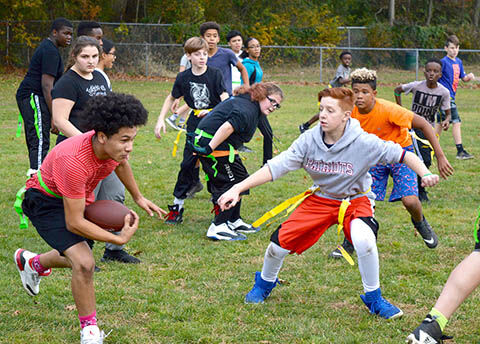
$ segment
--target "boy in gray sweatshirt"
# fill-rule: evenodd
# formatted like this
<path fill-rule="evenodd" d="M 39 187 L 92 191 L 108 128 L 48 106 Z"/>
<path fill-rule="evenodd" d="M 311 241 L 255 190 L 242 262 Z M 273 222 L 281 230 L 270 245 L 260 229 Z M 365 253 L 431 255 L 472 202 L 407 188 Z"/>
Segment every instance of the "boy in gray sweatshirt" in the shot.
<path fill-rule="evenodd" d="M 234 206 L 239 200 L 239 194 L 245 190 L 277 179 L 291 171 L 303 168 L 309 173 L 313 181 L 313 193 L 302 202 L 289 217 L 271 236 L 271 241 L 266 251 L 262 271 L 256 273 L 254 286 L 244 299 L 248 303 L 263 303 L 278 282 L 278 275 L 284 259 L 290 253 L 300 254 L 315 244 L 329 227 L 339 222 L 341 210 L 347 205 L 342 222 L 345 237 L 354 245 L 357 254 L 359 268 L 365 294 L 360 296 L 370 312 L 386 319 L 392 319 L 404 315 L 402 311 L 382 297 L 379 279 L 379 259 L 376 240 L 377 223 L 373 216 L 373 208 L 370 199 L 374 197 L 370 188 L 372 180 L 368 171 L 370 167 L 378 163 L 389 163 L 404 162 L 422 177 L 422 183 L 426 186 L 433 186 L 438 183 L 439 177 L 431 173 L 414 153 L 403 150 L 400 145 L 382 140 L 377 137 L 362 130 L 358 121 L 350 117 L 354 103 L 354 94 L 349 88 L 330 88 L 320 92 L 321 99 L 319 120 L 321 124 L 303 133 L 288 149 L 269 161 L 266 165 L 248 178 L 234 186 L 220 197 L 218 203 L 223 210 Z"/>

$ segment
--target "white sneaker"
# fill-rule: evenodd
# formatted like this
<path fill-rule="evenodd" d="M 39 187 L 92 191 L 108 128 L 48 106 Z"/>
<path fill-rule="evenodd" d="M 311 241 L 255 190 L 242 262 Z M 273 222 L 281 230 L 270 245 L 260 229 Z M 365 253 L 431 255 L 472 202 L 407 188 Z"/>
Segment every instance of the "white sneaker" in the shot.
<path fill-rule="evenodd" d="M 233 222 L 227 221 L 228 227 L 237 232 L 246 233 L 254 233 L 259 231 L 261 229 L 258 227 L 254 227 L 251 225 L 246 223 L 240 218 Z"/>
<path fill-rule="evenodd" d="M 226 223 L 223 223 L 219 225 L 214 225 L 216 224 L 212 223 L 209 228 L 207 232 L 207 237 L 214 240 L 225 240 L 229 241 L 238 240 L 246 240 L 246 236 L 231 229 L 229 227 Z"/>
<path fill-rule="evenodd" d="M 31 177 L 35 174 L 37 173 L 37 169 L 29 169 L 26 174 L 28 178 L 29 176 L 29 178 Z"/>
<path fill-rule="evenodd" d="M 100 331 L 100 329 L 95 325 L 91 325 L 83 328 L 80 333 L 81 333 L 81 344 L 103 344 L 103 341 L 106 336 L 105 337 L 104 331 Z"/>
<path fill-rule="evenodd" d="M 51 273 L 51 269 L 48 270 L 41 274 L 41 275 L 30 266 L 30 260 L 38 254 L 22 249 L 17 249 L 14 255 L 14 260 L 20 275 L 23 286 L 29 295 L 34 296 L 38 294 L 39 290 L 39 285 L 41 280 L 41 276 L 47 276 Z"/>

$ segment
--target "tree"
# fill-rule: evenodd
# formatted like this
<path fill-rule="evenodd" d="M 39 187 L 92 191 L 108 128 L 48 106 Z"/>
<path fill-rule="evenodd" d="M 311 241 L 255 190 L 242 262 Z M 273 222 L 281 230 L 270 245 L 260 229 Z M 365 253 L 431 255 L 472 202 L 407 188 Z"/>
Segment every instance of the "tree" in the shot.
<path fill-rule="evenodd" d="M 475 0 L 473 14 L 473 24 L 477 30 L 479 26 L 480 8 L 480 0 Z"/>
<path fill-rule="evenodd" d="M 392 26 L 394 25 L 395 15 L 395 0 L 390 0 L 389 3 L 389 20 L 390 26 Z"/>

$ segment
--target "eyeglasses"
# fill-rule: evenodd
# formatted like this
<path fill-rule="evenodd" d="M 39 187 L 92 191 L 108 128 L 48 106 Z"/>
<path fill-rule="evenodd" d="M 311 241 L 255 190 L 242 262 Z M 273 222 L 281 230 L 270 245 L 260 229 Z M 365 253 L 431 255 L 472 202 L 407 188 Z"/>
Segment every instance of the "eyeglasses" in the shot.
<path fill-rule="evenodd" d="M 276 109 L 280 109 L 281 107 L 281 106 L 276 100 L 271 98 L 268 96 L 266 96 L 266 97 L 270 102 L 273 108 Z"/>

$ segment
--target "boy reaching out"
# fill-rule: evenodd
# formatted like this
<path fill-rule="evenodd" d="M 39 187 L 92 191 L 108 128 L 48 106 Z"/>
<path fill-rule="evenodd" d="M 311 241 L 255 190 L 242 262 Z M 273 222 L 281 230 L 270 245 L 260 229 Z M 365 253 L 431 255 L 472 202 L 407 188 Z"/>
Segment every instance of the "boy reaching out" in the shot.
<path fill-rule="evenodd" d="M 414 81 L 410 83 L 397 86 L 394 91 L 396 103 L 401 106 L 401 93 L 405 92 L 407 94 L 411 92 L 413 96 L 411 110 L 416 114 L 424 118 L 434 127 L 436 114 L 440 110 L 444 111 L 446 115 L 445 119 L 442 123 L 443 131 L 448 129 L 451 115 L 450 110 L 450 93 L 445 87 L 437 82 L 441 75 L 442 63 L 439 59 L 431 58 L 426 62 L 424 74 L 426 80 L 420 81 Z M 420 129 L 414 128 L 415 135 L 421 140 L 414 139 L 413 142 L 418 155 L 429 169 L 431 165 L 431 147 L 421 142 L 426 139 L 423 133 Z M 420 179 L 418 181 L 418 195 L 421 202 L 429 202 L 426 190 L 421 185 Z"/>
<path fill-rule="evenodd" d="M 398 143 L 407 151 L 413 152 L 413 147 L 409 129 L 414 128 L 420 129 L 432 146 L 436 157 L 441 178 L 446 178 L 453 173 L 453 169 L 444 154 L 432 127 L 424 118 L 392 102 L 376 97 L 376 89 L 377 79 L 375 71 L 363 68 L 353 71 L 351 75 L 352 83 L 352 89 L 356 97 L 355 104 L 352 114 L 352 118 L 356 118 L 360 123 L 362 129 L 369 133 L 374 134 L 381 139 Z M 384 201 L 389 176 L 391 175 L 393 180 L 393 189 L 389 198 L 389 202 L 401 201 L 409 213 L 415 229 L 419 232 L 427 246 L 432 249 L 438 245 L 438 238 L 431 226 L 423 215 L 422 206 L 418 196 L 417 175 L 407 165 L 400 163 L 392 164 L 377 164 L 369 170 L 373 180 L 372 185 L 372 190 L 376 196 L 375 200 Z M 349 253 L 353 248 L 345 239 L 343 246 Z M 340 253 L 337 249 L 330 254 L 331 257 L 338 258 Z"/>
<path fill-rule="evenodd" d="M 389 163 L 404 162 L 422 176 L 422 183 L 426 186 L 434 186 L 439 180 L 438 176 L 431 173 L 414 153 L 403 150 L 400 145 L 382 140 L 374 135 L 367 134 L 360 126 L 358 121 L 350 117 L 354 103 L 354 95 L 351 89 L 343 88 L 331 88 L 320 91 L 320 125 L 304 133 L 292 144 L 288 150 L 268 161 L 266 165 L 245 180 L 235 185 L 220 197 L 218 203 L 223 210 L 234 207 L 240 199 L 240 194 L 249 189 L 277 179 L 291 171 L 304 168 L 313 180 L 313 193 L 300 204 L 285 222 L 281 224 L 271 236 L 271 241 L 266 251 L 262 271 L 256 273 L 254 286 L 244 299 L 248 303 L 263 303 L 277 283 L 280 269 L 286 256 L 292 253 L 300 254 L 315 244 L 329 227 L 337 223 L 343 226 L 345 236 L 354 246 L 357 252 L 359 269 L 365 294 L 360 296 L 370 312 L 386 319 L 398 318 L 403 314 L 401 310 L 382 297 L 379 278 L 379 259 L 376 242 L 377 223 L 373 216 L 371 187 L 372 180 L 367 170 L 376 163 Z M 339 213 L 344 210 L 347 203 L 343 219 L 339 221 Z"/>

